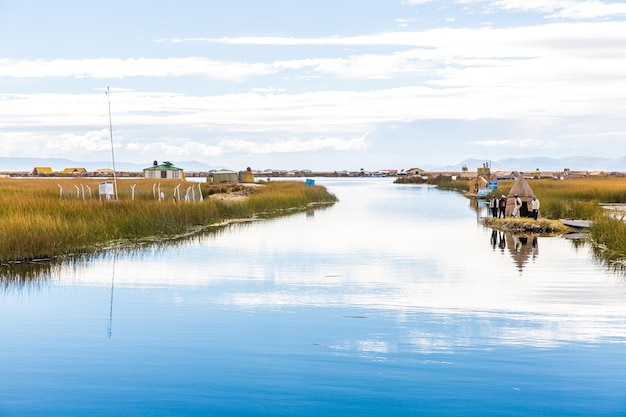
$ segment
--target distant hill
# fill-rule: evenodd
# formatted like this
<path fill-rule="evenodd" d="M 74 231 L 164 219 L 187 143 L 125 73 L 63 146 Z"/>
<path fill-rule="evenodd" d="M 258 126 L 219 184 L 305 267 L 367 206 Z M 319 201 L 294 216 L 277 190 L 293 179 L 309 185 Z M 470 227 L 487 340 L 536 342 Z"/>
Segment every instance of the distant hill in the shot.
<path fill-rule="evenodd" d="M 537 169 L 541 171 L 561 171 L 567 168 L 574 171 L 585 171 L 626 172 L 626 157 L 614 158 L 609 158 L 587 157 L 580 156 L 578 157 L 554 158 L 545 157 L 523 158 L 509 158 L 493 161 L 473 159 L 467 159 L 455 165 L 451 165 L 433 169 L 437 171 L 460 171 L 464 164 L 471 172 L 482 166 L 487 162 L 490 164 L 492 171 L 533 171 Z"/>
<path fill-rule="evenodd" d="M 95 171 L 102 168 L 113 168 L 110 161 L 104 162 L 100 161 L 92 162 L 82 162 L 59 158 L 16 158 L 0 157 L 0 172 L 31 172 L 34 167 L 50 167 L 55 171 L 61 171 L 66 168 L 84 168 L 88 171 Z M 176 166 L 183 168 L 186 171 L 207 171 L 217 169 L 225 169 L 221 166 L 212 166 L 196 161 L 170 161 Z M 152 166 L 153 161 L 147 161 L 144 163 L 138 163 L 120 162 L 116 161 L 116 171 L 141 172 L 145 168 Z"/>
<path fill-rule="evenodd" d="M 462 161 L 457 164 L 440 167 L 422 167 L 428 170 L 437 171 L 460 171 L 464 165 L 471 171 L 475 171 L 478 167 L 482 167 L 485 162 L 489 163 L 493 171 L 533 171 L 537 169 L 541 171 L 561 171 L 566 168 L 576 171 L 591 171 L 598 170 L 608 172 L 626 172 L 626 157 L 614 158 L 581 157 L 553 158 L 545 157 L 523 158 L 509 158 L 498 160 L 490 160 L 468 159 Z M 88 171 L 95 171 L 101 168 L 112 168 L 111 161 L 83 162 L 60 158 L 18 158 L 0 157 L 0 172 L 31 172 L 34 167 L 50 167 L 55 171 L 61 171 L 66 168 L 84 168 Z M 221 166 L 213 166 L 197 161 L 182 161 L 170 160 L 174 165 L 182 168 L 188 172 L 204 172 L 212 170 L 229 169 L 233 168 Z M 117 171 L 140 172 L 145 168 L 152 166 L 153 161 L 147 161 L 140 163 L 135 163 L 116 161 L 116 167 Z M 337 171 L 343 168 L 337 166 Z M 418 161 L 416 166 L 420 166 Z"/>

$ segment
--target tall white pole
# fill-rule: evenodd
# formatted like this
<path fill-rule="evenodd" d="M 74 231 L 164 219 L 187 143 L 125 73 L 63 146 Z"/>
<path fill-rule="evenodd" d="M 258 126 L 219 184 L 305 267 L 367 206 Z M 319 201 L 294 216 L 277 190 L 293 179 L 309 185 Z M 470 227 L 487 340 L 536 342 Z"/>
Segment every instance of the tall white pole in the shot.
<path fill-rule="evenodd" d="M 106 92 L 108 99 L 109 120 L 110 124 L 110 138 L 111 144 L 112 162 L 114 185 L 115 200 L 118 200 L 118 190 L 116 178 L 116 172 L 114 152 L 112 125 L 111 108 L 109 87 L 108 86 Z"/>

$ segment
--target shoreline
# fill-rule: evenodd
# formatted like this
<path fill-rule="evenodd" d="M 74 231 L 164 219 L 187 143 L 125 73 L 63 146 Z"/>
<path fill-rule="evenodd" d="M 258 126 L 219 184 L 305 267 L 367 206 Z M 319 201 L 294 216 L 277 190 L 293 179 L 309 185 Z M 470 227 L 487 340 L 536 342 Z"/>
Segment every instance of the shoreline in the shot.
<path fill-rule="evenodd" d="M 554 220 L 543 218 L 536 220 L 529 218 L 506 218 L 484 217 L 481 222 L 485 226 L 491 227 L 504 232 L 540 235 L 551 235 L 549 236 L 559 235 L 571 232 L 576 229 L 565 225 L 558 220 Z"/>

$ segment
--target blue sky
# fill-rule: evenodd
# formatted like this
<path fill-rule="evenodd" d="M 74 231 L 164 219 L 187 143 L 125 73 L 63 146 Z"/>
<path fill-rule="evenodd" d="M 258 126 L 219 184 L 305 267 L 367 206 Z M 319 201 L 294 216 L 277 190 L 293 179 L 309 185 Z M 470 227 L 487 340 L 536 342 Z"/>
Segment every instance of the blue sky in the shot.
<path fill-rule="evenodd" d="M 0 0 L 0 155 L 7 157 L 51 157 L 83 161 L 111 160 L 108 107 L 110 97 L 116 161 L 141 163 L 155 160 L 194 161 L 231 168 L 341 170 L 431 168 L 474 158 L 487 161 L 512 157 L 625 156 L 626 123 L 626 2 L 603 0 L 338 0 L 294 1 L 280 0 L 178 1 Z"/>

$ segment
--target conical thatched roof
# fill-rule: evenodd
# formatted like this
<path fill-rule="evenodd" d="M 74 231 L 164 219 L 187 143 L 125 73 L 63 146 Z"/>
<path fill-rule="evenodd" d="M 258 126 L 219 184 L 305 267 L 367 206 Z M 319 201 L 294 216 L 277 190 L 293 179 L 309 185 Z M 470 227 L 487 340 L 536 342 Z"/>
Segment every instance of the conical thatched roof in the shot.
<path fill-rule="evenodd" d="M 509 193 L 509 196 L 513 196 L 516 194 L 523 198 L 524 197 L 529 197 L 529 198 L 533 196 L 533 192 L 531 188 L 528 184 L 523 175 L 524 174 L 519 174 L 516 180 Z"/>
<path fill-rule="evenodd" d="M 519 214 L 523 217 L 527 217 L 530 201 L 534 194 L 531 188 L 528 184 L 521 172 L 517 177 L 515 182 L 510 191 L 507 197 L 507 205 L 505 210 L 506 218 L 512 215 L 514 205 L 515 195 L 519 196 L 522 202 L 522 207 Z"/>
<path fill-rule="evenodd" d="M 482 176 L 477 176 L 477 177 L 470 181 L 469 184 L 469 191 L 475 193 L 477 193 L 480 188 L 486 188 L 488 185 L 488 180 Z"/>

